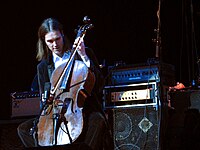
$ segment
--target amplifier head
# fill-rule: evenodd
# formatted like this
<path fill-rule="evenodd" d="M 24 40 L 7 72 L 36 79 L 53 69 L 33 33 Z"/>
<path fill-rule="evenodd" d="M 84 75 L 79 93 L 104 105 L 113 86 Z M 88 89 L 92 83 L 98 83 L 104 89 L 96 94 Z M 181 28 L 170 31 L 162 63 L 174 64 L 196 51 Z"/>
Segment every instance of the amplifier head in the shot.
<path fill-rule="evenodd" d="M 153 65 L 145 64 L 126 65 L 120 66 L 109 66 L 108 69 L 109 74 L 107 82 L 107 85 L 120 85 L 137 83 L 154 82 L 158 82 L 162 81 L 164 85 L 168 85 L 170 86 L 174 85 L 175 81 L 175 67 L 172 65 L 164 63 L 159 63 L 161 64 L 151 64 Z"/>
<path fill-rule="evenodd" d="M 38 92 L 15 92 L 10 94 L 11 96 L 11 118 L 16 117 L 35 116 L 38 115 L 40 110 L 40 97 Z"/>
<path fill-rule="evenodd" d="M 112 85 L 119 85 L 124 84 L 137 83 L 153 81 L 157 81 L 157 83 L 160 79 L 159 76 L 158 67 L 156 66 L 152 66 L 146 67 L 147 66 L 143 67 L 127 68 L 125 68 L 115 69 L 111 71 L 110 76 L 109 83 L 107 84 Z"/>
<path fill-rule="evenodd" d="M 155 82 L 152 82 L 148 83 L 132 84 L 126 85 L 110 86 L 106 86 L 104 89 L 104 107 L 108 108 L 109 107 L 116 107 L 127 106 L 149 105 L 157 105 L 158 97 L 157 99 L 158 95 L 157 83 Z"/>

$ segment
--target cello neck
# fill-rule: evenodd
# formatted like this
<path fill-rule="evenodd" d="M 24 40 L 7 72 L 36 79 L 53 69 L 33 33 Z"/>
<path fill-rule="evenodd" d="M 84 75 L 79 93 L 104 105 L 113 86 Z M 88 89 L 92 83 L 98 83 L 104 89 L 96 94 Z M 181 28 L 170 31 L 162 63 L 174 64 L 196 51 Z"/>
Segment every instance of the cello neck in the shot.
<path fill-rule="evenodd" d="M 69 68 L 70 66 L 70 71 L 68 73 L 72 72 L 71 71 L 71 64 L 73 63 L 71 63 L 74 59 L 76 53 L 78 49 L 78 48 L 83 40 L 85 36 L 87 30 L 91 29 L 92 27 L 93 29 L 93 24 L 90 24 L 89 22 L 90 20 L 86 15 L 83 20 L 85 24 L 86 25 L 82 25 L 77 32 L 76 40 L 75 41 L 72 48 L 72 54 L 71 54 L 69 59 L 64 68 L 58 79 L 55 83 L 55 85 L 53 85 L 51 90 L 50 93 L 50 94 L 55 95 L 56 90 L 60 87 L 62 80 L 63 82 L 63 77 L 66 76 L 66 72 Z"/>

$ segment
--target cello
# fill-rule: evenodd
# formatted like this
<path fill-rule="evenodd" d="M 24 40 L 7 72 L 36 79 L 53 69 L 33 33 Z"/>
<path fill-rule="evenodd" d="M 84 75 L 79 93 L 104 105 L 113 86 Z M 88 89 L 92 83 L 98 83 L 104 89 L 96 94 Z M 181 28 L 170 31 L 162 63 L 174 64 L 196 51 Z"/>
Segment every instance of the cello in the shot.
<path fill-rule="evenodd" d="M 90 95 L 95 83 L 95 77 L 94 75 L 83 62 L 79 60 L 75 60 L 75 55 L 85 35 L 87 30 L 91 29 L 93 26 L 90 22 L 90 20 L 86 15 L 83 20 L 85 24 L 81 26 L 77 32 L 76 41 L 73 48 L 68 62 L 64 63 L 54 70 L 51 77 L 50 81 L 51 85 L 50 96 L 45 107 L 42 109 L 41 114 L 38 121 L 37 128 L 37 138 L 39 146 L 48 146 L 57 145 L 70 144 L 74 142 L 80 135 L 82 131 L 83 127 L 83 116 L 82 111 L 85 99 Z"/>

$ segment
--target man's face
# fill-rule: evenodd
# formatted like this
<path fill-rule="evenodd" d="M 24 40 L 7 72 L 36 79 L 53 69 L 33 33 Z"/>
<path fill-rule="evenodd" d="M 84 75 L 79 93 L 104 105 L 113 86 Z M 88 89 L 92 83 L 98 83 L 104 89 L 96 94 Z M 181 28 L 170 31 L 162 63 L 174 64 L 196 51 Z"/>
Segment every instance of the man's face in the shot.
<path fill-rule="evenodd" d="M 63 47 L 64 44 L 63 39 L 62 33 L 59 31 L 50 31 L 52 32 L 48 32 L 45 36 L 45 42 L 49 49 L 57 55 L 61 57 L 62 57 L 64 52 Z"/>

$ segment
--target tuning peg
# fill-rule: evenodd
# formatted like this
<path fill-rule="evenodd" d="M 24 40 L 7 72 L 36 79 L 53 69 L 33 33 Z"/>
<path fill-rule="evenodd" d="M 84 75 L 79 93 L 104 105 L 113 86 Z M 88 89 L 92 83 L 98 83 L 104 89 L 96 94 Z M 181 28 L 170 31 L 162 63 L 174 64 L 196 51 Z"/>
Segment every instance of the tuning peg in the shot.
<path fill-rule="evenodd" d="M 86 24 L 90 23 L 91 20 L 90 19 L 88 16 L 86 16 L 83 18 L 83 22 Z"/>

